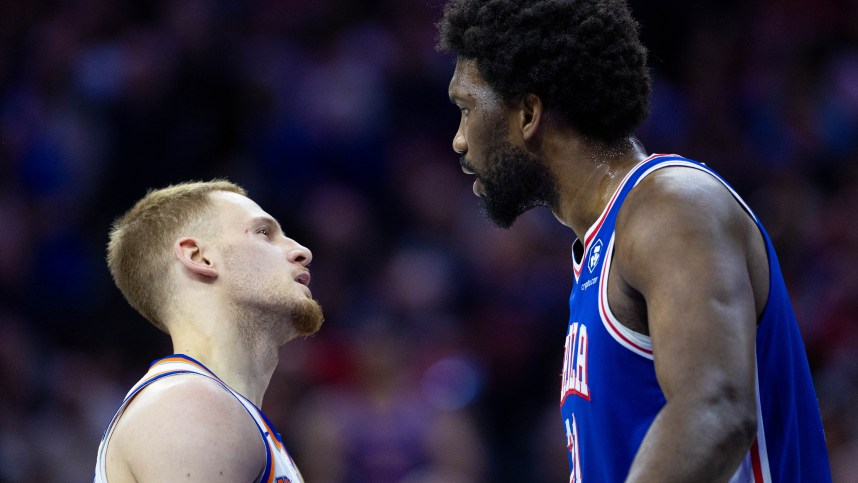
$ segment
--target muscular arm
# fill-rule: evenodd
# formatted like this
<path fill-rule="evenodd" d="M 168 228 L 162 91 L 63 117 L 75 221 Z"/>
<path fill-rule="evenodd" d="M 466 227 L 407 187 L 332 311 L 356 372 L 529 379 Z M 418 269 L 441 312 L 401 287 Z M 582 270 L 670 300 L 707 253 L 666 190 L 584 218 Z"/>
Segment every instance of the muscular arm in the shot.
<path fill-rule="evenodd" d="M 656 374 L 667 401 L 646 435 L 631 467 L 628 481 L 727 481 L 737 468 L 752 443 L 756 428 L 755 363 L 756 307 L 748 260 L 752 243 L 762 241 L 751 220 L 724 188 L 709 175 L 688 169 L 667 169 L 653 174 L 639 185 L 626 202 L 629 207 L 618 220 L 614 270 L 627 289 L 643 299 L 646 306 L 646 320 L 652 342 Z"/>
<path fill-rule="evenodd" d="M 253 421 L 240 402 L 211 379 L 194 375 L 181 375 L 168 377 L 143 390 L 126 410 L 116 428 L 108 449 L 108 477 L 112 483 L 181 481 L 188 482 L 255 482 L 264 466 L 266 458 L 261 436 Z"/>

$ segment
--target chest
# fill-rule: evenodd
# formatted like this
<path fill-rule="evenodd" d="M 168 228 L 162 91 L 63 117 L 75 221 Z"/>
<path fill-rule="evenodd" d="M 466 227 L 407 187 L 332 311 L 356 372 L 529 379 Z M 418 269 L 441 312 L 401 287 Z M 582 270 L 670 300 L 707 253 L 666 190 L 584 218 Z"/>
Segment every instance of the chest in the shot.
<path fill-rule="evenodd" d="M 606 242 L 603 238 L 597 238 L 585 251 L 580 245 L 572 251 L 576 258 L 576 282 L 570 297 L 570 308 L 571 320 L 595 320 L 611 317 L 626 329 L 645 336 L 649 336 L 646 301 L 643 296 L 623 281 L 622 275 L 614 262 L 614 246 L 612 233 Z"/>

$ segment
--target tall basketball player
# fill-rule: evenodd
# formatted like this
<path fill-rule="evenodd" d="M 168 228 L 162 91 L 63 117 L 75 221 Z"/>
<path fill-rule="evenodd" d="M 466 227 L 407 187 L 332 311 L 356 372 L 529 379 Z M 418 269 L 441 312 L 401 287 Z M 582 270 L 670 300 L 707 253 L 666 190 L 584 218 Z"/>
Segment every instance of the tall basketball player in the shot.
<path fill-rule="evenodd" d="M 508 228 L 523 211 L 543 204 L 579 237 L 573 247 L 574 278 L 559 401 L 570 466 L 570 482 L 673 481 L 831 481 L 821 419 L 804 349 L 771 240 L 753 213 L 723 179 L 703 164 L 675 155 L 648 155 L 631 133 L 646 116 L 650 90 L 645 49 L 638 39 L 638 26 L 623 0 L 451 0 L 442 18 L 440 48 L 456 53 L 457 61 L 449 88 L 449 97 L 462 113 L 452 144 L 464 171 L 476 177 L 473 188 L 490 219 Z"/>
<path fill-rule="evenodd" d="M 94 482 L 163 482 L 170 481 L 221 482 L 298 482 L 302 480 L 277 431 L 259 408 L 277 363 L 279 348 L 295 337 L 316 333 L 323 321 L 322 312 L 309 291 L 311 251 L 284 235 L 278 222 L 244 194 L 243 188 L 226 181 L 184 183 L 150 192 L 114 223 L 108 247 L 108 264 L 115 282 L 130 304 L 153 324 L 171 337 L 175 353 L 155 361 L 142 379 L 130 391 L 106 431 L 99 448 Z"/>

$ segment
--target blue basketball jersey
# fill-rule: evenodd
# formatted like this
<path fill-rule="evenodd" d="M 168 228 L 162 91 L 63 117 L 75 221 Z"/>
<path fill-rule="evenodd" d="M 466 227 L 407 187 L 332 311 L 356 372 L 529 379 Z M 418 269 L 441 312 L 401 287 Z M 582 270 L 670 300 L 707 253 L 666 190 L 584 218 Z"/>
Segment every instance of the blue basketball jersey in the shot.
<path fill-rule="evenodd" d="M 615 482 L 624 481 L 644 437 L 666 400 L 656 378 L 650 338 L 624 327 L 612 313 L 607 301 L 607 283 L 613 248 L 616 217 L 627 195 L 639 181 L 655 170 L 670 167 L 683 167 L 707 172 L 719 180 L 754 219 L 764 237 L 770 265 L 770 289 L 767 304 L 758 326 L 756 339 L 757 433 L 754 443 L 731 481 L 736 482 L 831 481 L 830 471 L 819 409 L 803 344 L 771 240 L 749 208 L 724 180 L 705 165 L 674 155 L 654 155 L 640 163 L 629 172 L 601 215 L 581 240 L 576 240 L 573 250 L 575 281 L 570 298 L 570 316 L 565 346 L 560 405 L 570 464 L 570 482 Z"/>

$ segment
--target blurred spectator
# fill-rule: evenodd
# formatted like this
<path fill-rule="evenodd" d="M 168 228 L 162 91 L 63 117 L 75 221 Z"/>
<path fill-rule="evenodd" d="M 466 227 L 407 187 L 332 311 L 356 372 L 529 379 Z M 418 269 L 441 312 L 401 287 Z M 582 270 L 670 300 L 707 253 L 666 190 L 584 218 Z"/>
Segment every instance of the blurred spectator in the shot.
<path fill-rule="evenodd" d="M 177 0 L 154 2 L 87 0 L 44 2 L 5 0 L 0 18 L 0 347 L 0 483 L 91 480 L 100 434 L 145 360 L 169 350 L 164 339 L 128 307 L 111 284 L 103 258 L 110 221 L 149 188 L 183 180 L 228 177 L 240 183 L 314 251 L 314 290 L 329 319 L 319 335 L 287 348 L 265 404 L 309 482 L 394 482 L 567 481 L 564 445 L 556 403 L 571 276 L 571 232 L 558 228 L 547 212 L 530 212 L 506 235 L 483 220 L 450 147 L 458 115 L 445 98 L 453 61 L 433 50 L 442 1 Z M 651 116 L 638 133 L 650 152 L 672 151 L 713 164 L 753 205 L 773 236 L 804 335 L 816 383 L 836 481 L 858 481 L 858 301 L 858 3 L 843 0 L 722 2 L 634 1 L 655 79 Z M 301 205 L 298 215 L 284 207 Z"/>

